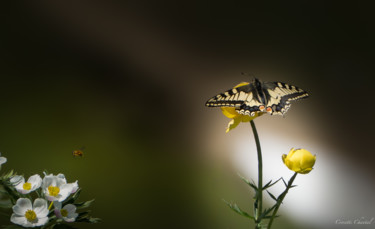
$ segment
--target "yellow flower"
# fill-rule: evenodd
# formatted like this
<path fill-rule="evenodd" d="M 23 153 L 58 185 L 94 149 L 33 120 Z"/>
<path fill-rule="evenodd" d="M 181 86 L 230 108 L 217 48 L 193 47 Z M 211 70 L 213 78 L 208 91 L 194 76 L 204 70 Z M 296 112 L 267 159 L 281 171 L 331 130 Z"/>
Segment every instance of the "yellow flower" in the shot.
<path fill-rule="evenodd" d="M 238 126 L 240 122 L 248 122 L 264 114 L 263 112 L 258 112 L 253 116 L 239 114 L 234 107 L 221 107 L 221 109 L 224 115 L 229 118 L 232 119 L 228 124 L 228 126 L 226 130 L 226 133 Z M 236 88 L 249 84 L 248 82 L 243 82 L 233 87 Z"/>
<path fill-rule="evenodd" d="M 316 160 L 316 156 L 311 154 L 310 152 L 304 149 L 296 149 L 292 148 L 288 154 L 288 155 L 284 154 L 283 156 L 282 154 L 282 159 L 285 165 L 291 170 L 298 173 L 302 174 L 306 174 L 310 172 L 312 170 Z"/>

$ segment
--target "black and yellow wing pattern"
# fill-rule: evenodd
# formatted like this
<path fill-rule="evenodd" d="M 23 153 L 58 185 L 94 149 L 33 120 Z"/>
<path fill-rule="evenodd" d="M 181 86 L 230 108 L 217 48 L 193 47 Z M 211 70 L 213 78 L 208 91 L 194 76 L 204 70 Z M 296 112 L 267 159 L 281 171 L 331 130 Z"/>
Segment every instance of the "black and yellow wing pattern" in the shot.
<path fill-rule="evenodd" d="M 234 107 L 239 114 L 254 116 L 258 112 L 266 112 L 272 115 L 276 114 L 279 115 L 284 115 L 290 107 L 290 101 L 298 100 L 309 97 L 307 92 L 295 86 L 280 82 L 262 82 L 255 78 L 252 82 L 243 85 L 226 91 L 213 97 L 206 102 L 206 106 L 211 107 Z"/>

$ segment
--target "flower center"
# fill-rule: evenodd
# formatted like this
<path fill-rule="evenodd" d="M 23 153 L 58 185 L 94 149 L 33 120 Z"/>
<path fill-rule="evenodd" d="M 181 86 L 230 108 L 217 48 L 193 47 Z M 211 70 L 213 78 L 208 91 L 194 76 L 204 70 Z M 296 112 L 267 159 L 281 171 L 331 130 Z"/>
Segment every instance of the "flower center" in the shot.
<path fill-rule="evenodd" d="M 65 217 L 67 217 L 68 213 L 68 211 L 64 209 L 61 209 L 60 211 L 62 216 Z"/>
<path fill-rule="evenodd" d="M 26 190 L 30 190 L 32 186 L 31 183 L 26 182 L 26 183 L 23 184 L 23 189 Z"/>
<path fill-rule="evenodd" d="M 48 187 L 49 195 L 52 196 L 56 197 L 59 193 L 60 191 L 59 187 L 53 186 L 52 185 Z"/>
<path fill-rule="evenodd" d="M 25 218 L 29 221 L 31 222 L 35 220 L 37 216 L 36 217 L 36 213 L 32 210 L 27 210 L 25 214 Z"/>

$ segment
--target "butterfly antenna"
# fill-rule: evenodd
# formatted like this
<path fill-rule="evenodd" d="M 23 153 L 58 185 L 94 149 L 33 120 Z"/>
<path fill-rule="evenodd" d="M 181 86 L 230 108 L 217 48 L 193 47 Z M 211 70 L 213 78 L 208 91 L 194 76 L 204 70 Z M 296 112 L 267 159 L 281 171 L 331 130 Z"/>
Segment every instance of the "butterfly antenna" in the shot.
<path fill-rule="evenodd" d="M 251 77 L 253 81 L 254 81 L 256 77 L 255 78 L 255 74 L 251 73 L 247 73 L 241 72 L 241 75 Z"/>

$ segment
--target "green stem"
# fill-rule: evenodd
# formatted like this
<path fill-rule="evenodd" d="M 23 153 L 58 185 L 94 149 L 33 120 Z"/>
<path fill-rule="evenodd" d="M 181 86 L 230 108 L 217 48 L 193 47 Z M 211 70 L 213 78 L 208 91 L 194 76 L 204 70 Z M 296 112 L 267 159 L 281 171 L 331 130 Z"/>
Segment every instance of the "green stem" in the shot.
<path fill-rule="evenodd" d="M 51 202 L 48 209 L 49 211 L 51 209 L 53 205 L 53 201 L 51 201 Z"/>
<path fill-rule="evenodd" d="M 281 195 L 278 199 L 276 206 L 274 210 L 271 218 L 267 227 L 269 229 L 271 228 L 273 221 L 275 217 L 280 206 L 289 190 L 292 186 L 292 184 L 294 181 L 297 175 L 297 171 L 291 178 L 289 181 L 286 189 Z"/>
<path fill-rule="evenodd" d="M 258 193 L 256 193 L 256 200 L 257 204 L 254 210 L 255 210 L 255 229 L 260 228 L 260 224 L 261 220 L 260 218 L 262 211 L 262 202 L 263 182 L 263 170 L 262 155 L 260 143 L 259 138 L 254 121 L 252 119 L 250 122 L 254 136 L 256 144 L 258 159 Z"/>

